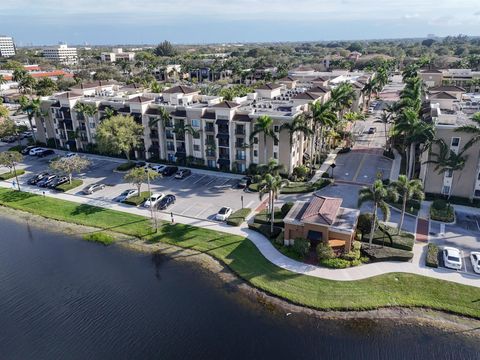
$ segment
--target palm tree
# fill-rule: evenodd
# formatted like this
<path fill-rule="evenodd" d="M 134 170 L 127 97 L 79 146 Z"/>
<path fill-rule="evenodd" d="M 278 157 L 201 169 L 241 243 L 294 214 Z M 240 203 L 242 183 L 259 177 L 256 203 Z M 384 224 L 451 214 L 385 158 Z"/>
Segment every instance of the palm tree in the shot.
<path fill-rule="evenodd" d="M 273 234 L 274 214 L 275 213 L 274 206 L 274 201 L 278 198 L 278 194 L 282 186 L 288 183 L 288 181 L 281 178 L 280 176 L 267 173 L 264 177 L 260 182 L 258 187 L 260 200 L 262 200 L 264 194 L 268 194 L 269 198 L 269 202 L 270 218 L 271 224 L 270 233 Z"/>
<path fill-rule="evenodd" d="M 385 143 L 386 141 L 385 146 L 387 151 L 390 149 L 388 140 L 387 125 L 390 119 L 391 115 L 392 114 L 386 113 L 388 112 L 384 110 L 381 115 L 380 120 L 384 125 Z"/>
<path fill-rule="evenodd" d="M 464 132 L 470 134 L 472 134 L 472 139 L 471 139 L 465 144 L 464 148 L 465 150 L 469 148 L 480 140 L 480 112 L 478 112 L 473 115 L 472 120 L 475 124 L 464 125 L 459 127 L 454 130 L 457 132 Z"/>
<path fill-rule="evenodd" d="M 114 116 L 116 115 L 116 111 L 110 107 L 109 108 L 108 106 L 104 108 L 104 114 L 103 119 L 109 119 Z"/>
<path fill-rule="evenodd" d="M 32 135 L 32 138 L 35 142 L 35 134 L 33 128 L 33 121 L 32 123 L 33 118 L 42 116 L 41 105 L 40 98 L 34 99 L 29 99 L 24 96 L 23 95 L 20 99 L 20 107 L 23 112 L 26 113 L 29 123 Z"/>
<path fill-rule="evenodd" d="M 393 182 L 391 185 L 397 192 L 402 198 L 402 207 L 401 218 L 398 227 L 398 232 L 399 234 L 403 225 L 406 209 L 406 205 L 408 201 L 413 199 L 422 200 L 424 199 L 424 193 L 422 187 L 422 182 L 418 179 L 410 180 L 404 175 L 399 175 L 398 180 Z"/>
<path fill-rule="evenodd" d="M 264 156 L 264 160 L 265 164 L 268 161 L 267 156 L 267 137 L 271 138 L 275 141 L 279 141 L 279 140 L 273 129 L 273 120 L 270 116 L 266 115 L 261 115 L 263 116 L 258 117 L 253 130 L 250 135 L 250 142 L 252 142 L 253 138 L 259 134 L 263 134 Z"/>
<path fill-rule="evenodd" d="M 333 102 L 328 101 L 323 104 L 319 102 L 311 103 L 309 107 L 309 112 L 307 115 L 308 119 L 312 120 L 313 124 L 313 137 L 310 150 L 312 158 L 312 165 L 315 165 L 317 156 L 317 132 L 318 128 L 320 132 L 320 150 L 323 151 L 325 141 L 324 140 L 324 132 L 325 128 L 333 127 L 337 122 L 337 117 L 332 110 Z"/>
<path fill-rule="evenodd" d="M 379 209 L 383 212 L 384 221 L 388 221 L 390 214 L 390 210 L 386 200 L 392 200 L 396 202 L 398 199 L 398 195 L 393 188 L 386 188 L 383 184 L 381 180 L 376 180 L 371 187 L 365 187 L 359 190 L 358 207 L 359 207 L 364 203 L 369 201 L 373 202 L 373 208 L 371 230 L 369 238 L 369 244 L 372 245 L 374 232 L 375 230 L 375 225 L 377 221 L 377 210 Z"/>
<path fill-rule="evenodd" d="M 269 160 L 267 164 L 263 164 L 257 167 L 257 171 L 258 177 L 256 180 L 259 182 L 266 174 L 270 174 L 274 176 L 278 176 L 285 168 L 283 164 L 279 164 L 276 160 L 272 159 L 270 160 Z"/>
<path fill-rule="evenodd" d="M 457 153 L 450 149 L 449 145 L 442 139 L 440 139 L 434 142 L 439 146 L 439 152 L 430 154 L 436 159 L 428 160 L 424 164 L 431 163 L 435 164 L 434 170 L 441 174 L 447 172 L 447 171 L 451 173 L 452 181 L 452 185 L 449 192 L 448 197 L 449 199 L 453 188 L 455 174 L 456 170 L 461 172 L 464 168 L 467 160 L 468 160 L 468 155 L 463 155 L 467 149 L 465 147 Z M 460 180 L 461 174 L 460 172 L 457 182 Z"/>
<path fill-rule="evenodd" d="M 313 133 L 312 129 L 308 126 L 303 116 L 296 116 L 291 123 L 285 123 L 281 125 L 280 130 L 284 130 L 288 131 L 289 135 L 289 140 L 290 148 L 292 148 L 294 135 L 298 132 L 303 134 L 306 138 L 312 135 Z"/>
<path fill-rule="evenodd" d="M 89 104 L 80 102 L 77 102 L 74 107 L 74 110 L 78 113 L 82 114 L 82 115 L 87 123 L 86 122 L 86 127 L 89 140 L 92 139 L 89 129 L 89 126 L 86 118 L 95 116 L 96 115 L 98 111 L 97 107 L 93 104 Z"/>
<path fill-rule="evenodd" d="M 364 109 L 365 107 L 365 95 L 367 98 L 367 107 L 369 103 L 370 103 L 372 94 L 376 88 L 376 82 L 377 81 L 373 80 L 364 85 L 363 89 L 361 91 L 364 97 L 363 99 L 363 103 L 362 105 Z"/>
<path fill-rule="evenodd" d="M 341 113 L 347 108 L 351 107 L 352 104 L 356 97 L 355 91 L 352 84 L 344 82 L 346 83 L 342 83 L 331 91 L 331 101 L 333 105 L 333 109 Z"/>

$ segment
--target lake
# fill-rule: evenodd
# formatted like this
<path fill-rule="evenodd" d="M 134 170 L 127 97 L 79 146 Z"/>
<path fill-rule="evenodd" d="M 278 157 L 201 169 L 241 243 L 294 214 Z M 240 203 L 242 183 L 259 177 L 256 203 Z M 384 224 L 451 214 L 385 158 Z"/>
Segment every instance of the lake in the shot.
<path fill-rule="evenodd" d="M 84 241 L 77 237 L 47 231 L 21 220 L 15 221 L 2 215 L 0 222 L 0 359 L 268 359 L 478 359 L 480 351 L 478 339 L 425 326 L 401 325 L 391 320 L 324 320 L 311 315 L 294 313 L 289 316 L 282 310 L 271 311 L 232 286 L 225 285 L 217 276 L 195 264 L 173 260 L 167 256 L 137 253 L 116 245 L 108 247 Z"/>

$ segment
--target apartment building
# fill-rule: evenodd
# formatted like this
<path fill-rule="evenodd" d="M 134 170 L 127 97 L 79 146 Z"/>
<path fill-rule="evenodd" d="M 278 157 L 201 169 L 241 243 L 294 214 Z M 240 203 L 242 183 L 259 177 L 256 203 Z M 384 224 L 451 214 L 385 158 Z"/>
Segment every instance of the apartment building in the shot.
<path fill-rule="evenodd" d="M 10 57 L 15 55 L 16 54 L 15 45 L 12 37 L 0 35 L 0 57 Z"/>
<path fill-rule="evenodd" d="M 46 59 L 63 64 L 68 65 L 76 64 L 78 61 L 77 49 L 69 47 L 67 44 L 61 44 L 54 47 L 45 48 L 43 51 L 43 55 Z"/>
<path fill-rule="evenodd" d="M 115 48 L 110 52 L 102 52 L 101 55 L 101 60 L 104 62 L 115 62 L 120 60 L 133 61 L 135 58 L 135 53 L 133 52 L 124 52 L 122 48 Z"/>
<path fill-rule="evenodd" d="M 330 95 L 330 88 L 317 86 L 313 83 L 301 81 L 295 87 L 278 84 L 268 84 L 241 98 L 225 101 L 221 97 L 201 95 L 200 90 L 181 85 L 172 87 L 159 94 L 145 92 L 142 88 L 134 85 L 125 86 L 112 82 L 97 82 L 75 86 L 71 91 L 57 94 L 42 100 L 42 110 L 46 115 L 37 119 L 38 139 L 49 144 L 74 150 L 88 150 L 95 144 L 95 129 L 105 116 L 107 107 L 118 114 L 130 115 L 144 128 L 143 143 L 132 156 L 148 160 L 161 160 L 183 164 L 195 164 L 228 171 L 245 172 L 251 164 L 265 164 L 272 158 L 284 165 L 289 174 L 296 166 L 303 164 L 309 157 L 312 145 L 311 138 L 297 132 L 293 134 L 291 144 L 289 132 L 282 128 L 283 124 L 293 121 L 295 117 L 308 110 L 309 103 L 317 101 L 326 101 Z M 269 137 L 265 140 L 261 134 L 251 138 L 250 134 L 254 131 L 257 119 L 264 114 L 273 118 L 273 129 L 279 139 L 277 141 Z M 87 117 L 75 111 L 75 105 L 79 102 L 94 104 L 98 112 L 92 117 Z M 168 112 L 169 119 L 161 119 L 162 108 Z"/>
<path fill-rule="evenodd" d="M 468 92 L 480 92 L 480 71 L 476 71 L 469 69 L 424 69 L 419 71 L 419 75 L 428 88 L 437 87 L 444 85 L 451 85 L 464 88 Z"/>

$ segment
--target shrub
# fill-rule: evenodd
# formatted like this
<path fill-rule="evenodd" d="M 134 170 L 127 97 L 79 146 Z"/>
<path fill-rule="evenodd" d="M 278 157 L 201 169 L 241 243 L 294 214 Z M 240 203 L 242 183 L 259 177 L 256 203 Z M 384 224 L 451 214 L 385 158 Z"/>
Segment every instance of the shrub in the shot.
<path fill-rule="evenodd" d="M 284 229 L 281 229 L 280 233 L 278 235 L 275 239 L 275 243 L 281 245 L 285 244 L 284 243 L 284 238 L 285 232 L 284 234 Z"/>
<path fill-rule="evenodd" d="M 284 203 L 281 208 L 281 213 L 283 216 L 284 217 L 286 216 L 293 206 L 295 204 L 292 202 L 286 202 L 288 203 Z"/>
<path fill-rule="evenodd" d="M 325 179 L 329 179 L 330 178 L 330 174 L 327 172 L 325 172 L 320 176 Z"/>
<path fill-rule="evenodd" d="M 127 171 L 135 167 L 135 162 L 131 161 L 128 162 L 124 163 L 123 163 L 119 165 L 116 169 L 118 171 Z"/>
<path fill-rule="evenodd" d="M 238 210 L 230 215 L 230 216 L 227 220 L 227 224 L 233 226 L 239 226 L 244 222 L 246 217 L 250 214 L 251 210 L 250 208 L 244 208 Z"/>
<path fill-rule="evenodd" d="M 19 170 L 8 172 L 1 174 L 0 175 L 0 180 L 6 180 L 16 177 L 14 176 L 19 176 L 24 174 L 26 170 L 20 169 Z"/>
<path fill-rule="evenodd" d="M 430 208 L 430 218 L 433 220 L 444 222 L 453 222 L 455 217 L 454 209 L 451 205 L 446 203 L 444 200 L 438 199 L 433 202 Z"/>
<path fill-rule="evenodd" d="M 301 238 L 296 238 L 295 240 L 294 238 L 293 249 L 299 256 L 304 257 L 309 251 L 310 247 L 310 243 L 307 239 Z"/>
<path fill-rule="evenodd" d="M 267 210 L 263 210 L 254 216 L 254 223 L 268 225 L 270 225 L 271 221 L 270 218 L 270 213 L 267 212 Z M 283 227 L 284 225 L 283 220 L 284 216 L 279 208 L 275 208 L 274 215 L 274 226 Z"/>
<path fill-rule="evenodd" d="M 395 158 L 393 151 L 391 149 L 389 150 L 384 150 L 383 155 L 384 156 L 388 158 L 393 159 Z"/>
<path fill-rule="evenodd" d="M 432 202 L 431 207 L 436 210 L 441 210 L 439 211 L 446 210 L 449 206 L 445 199 L 437 199 Z"/>
<path fill-rule="evenodd" d="M 439 247 L 436 245 L 432 243 L 428 243 L 427 250 L 426 262 L 426 266 L 436 268 L 438 268 L 439 264 L 439 259 L 438 261 L 439 253 Z"/>
<path fill-rule="evenodd" d="M 19 152 L 25 148 L 25 146 L 21 145 L 17 145 L 12 147 L 11 147 L 7 150 L 10 151 L 14 151 Z"/>
<path fill-rule="evenodd" d="M 361 250 L 365 255 L 369 257 L 370 260 L 374 262 L 385 261 L 408 261 L 412 259 L 413 253 L 408 251 L 397 249 L 390 247 L 384 247 L 377 245 L 371 245 L 371 246 L 364 244 Z"/>
<path fill-rule="evenodd" d="M 328 268 L 338 269 L 342 269 L 350 267 L 352 264 L 351 262 L 342 258 L 331 258 L 329 259 L 323 259 L 319 260 L 319 264 Z"/>
<path fill-rule="evenodd" d="M 258 188 L 259 184 L 257 183 L 253 183 L 248 186 L 248 190 L 252 192 L 258 192 Z"/>
<path fill-rule="evenodd" d="M 357 225 L 357 229 L 362 235 L 362 237 L 367 234 L 370 234 L 371 231 L 372 213 L 361 213 L 358 218 Z"/>
<path fill-rule="evenodd" d="M 83 184 L 83 181 L 79 179 L 72 179 L 72 181 L 71 183 L 67 182 L 63 184 L 57 186 L 55 189 L 62 192 L 65 192 L 80 186 Z"/>
<path fill-rule="evenodd" d="M 379 226 L 377 230 L 375 231 L 372 243 L 379 245 L 383 245 L 403 250 L 410 251 L 413 249 L 415 238 L 413 234 L 407 232 L 401 231 L 398 235 L 396 229 L 386 226 Z M 366 238 L 362 239 L 367 242 Z M 389 241 L 391 237 L 392 242 Z"/>
<path fill-rule="evenodd" d="M 248 225 L 249 228 L 258 232 L 270 239 L 275 239 L 278 237 L 282 230 L 282 228 L 274 226 L 273 229 L 273 233 L 270 232 L 270 225 L 254 223 Z"/>
<path fill-rule="evenodd" d="M 95 232 L 93 233 L 85 234 L 82 239 L 92 242 L 97 242 L 102 244 L 106 246 L 111 244 L 115 242 L 115 241 L 114 237 L 106 233 L 102 232 Z"/>
<path fill-rule="evenodd" d="M 318 244 L 316 250 L 319 261 L 327 259 L 330 259 L 334 257 L 334 252 L 330 245 L 322 242 Z"/>
<path fill-rule="evenodd" d="M 151 195 L 151 193 L 147 191 L 142 191 L 139 196 L 133 196 L 127 199 L 122 203 L 124 203 L 129 205 L 138 206 L 147 200 Z"/>
<path fill-rule="evenodd" d="M 351 151 L 351 148 L 349 147 L 344 147 L 342 148 L 338 151 L 338 155 L 339 154 L 347 153 Z"/>
<path fill-rule="evenodd" d="M 348 252 L 343 254 L 341 257 L 346 260 L 350 261 L 354 261 L 360 259 L 361 255 L 360 249 L 361 247 L 361 243 L 357 241 L 354 241 L 353 245 L 352 250 Z"/>
<path fill-rule="evenodd" d="M 300 165 L 300 166 L 295 167 L 292 172 L 292 175 L 297 179 L 304 179 L 308 177 L 309 173 L 309 169 L 308 167 L 304 165 Z"/>

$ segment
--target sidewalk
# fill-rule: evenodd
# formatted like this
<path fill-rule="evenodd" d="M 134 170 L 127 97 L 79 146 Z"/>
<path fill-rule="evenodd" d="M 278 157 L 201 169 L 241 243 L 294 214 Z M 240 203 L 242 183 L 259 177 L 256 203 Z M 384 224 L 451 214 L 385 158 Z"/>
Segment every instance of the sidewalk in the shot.
<path fill-rule="evenodd" d="M 425 267 L 425 244 L 415 244 L 413 249 L 414 255 L 412 262 L 390 262 L 374 263 L 346 269 L 328 269 L 299 262 L 283 255 L 263 235 L 250 229 L 245 225 L 241 227 L 234 227 L 213 221 L 197 219 L 179 215 L 175 215 L 175 222 L 190 225 L 241 236 L 250 239 L 267 260 L 280 267 L 298 274 L 302 274 L 330 280 L 345 281 L 358 280 L 393 272 L 410 273 L 472 286 L 480 287 L 480 276 L 462 273 L 440 268 L 436 269 Z M 50 190 L 45 190 L 45 196 L 66 200 L 82 204 L 87 204 L 143 216 L 150 217 L 150 210 L 143 208 L 138 208 L 123 204 L 92 199 L 85 196 L 79 196 L 66 193 L 60 193 Z M 21 190 L 41 195 L 43 190 L 31 186 L 23 185 Z M 170 212 L 157 212 L 158 220 L 170 221 Z M 0 181 L 0 187 L 11 189 L 11 181 Z"/>
<path fill-rule="evenodd" d="M 401 156 L 397 150 L 393 148 L 392 150 L 394 154 L 395 157 L 393 161 L 392 162 L 392 166 L 390 172 L 390 181 L 394 181 L 398 180 L 399 174 L 400 174 L 401 164 L 402 157 Z"/>
<path fill-rule="evenodd" d="M 335 162 L 338 152 L 340 148 L 338 148 L 333 151 L 334 152 L 330 152 L 325 160 L 320 167 L 315 173 L 313 177 L 309 180 L 310 183 L 314 183 L 319 180 L 320 180 L 323 173 L 328 172 L 330 168 L 330 165 Z"/>

